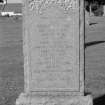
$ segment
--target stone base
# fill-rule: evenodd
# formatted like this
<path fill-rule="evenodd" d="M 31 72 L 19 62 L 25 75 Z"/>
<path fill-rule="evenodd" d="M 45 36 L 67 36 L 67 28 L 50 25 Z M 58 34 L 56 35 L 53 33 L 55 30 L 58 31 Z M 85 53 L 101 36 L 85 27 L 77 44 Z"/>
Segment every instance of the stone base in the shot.
<path fill-rule="evenodd" d="M 23 93 L 22 93 L 16 101 L 16 105 L 93 105 L 92 97 L 90 95 L 86 96 L 61 96 L 59 97 L 60 96 L 53 97 L 55 96 L 39 96 L 31 95 L 27 95 Z"/>

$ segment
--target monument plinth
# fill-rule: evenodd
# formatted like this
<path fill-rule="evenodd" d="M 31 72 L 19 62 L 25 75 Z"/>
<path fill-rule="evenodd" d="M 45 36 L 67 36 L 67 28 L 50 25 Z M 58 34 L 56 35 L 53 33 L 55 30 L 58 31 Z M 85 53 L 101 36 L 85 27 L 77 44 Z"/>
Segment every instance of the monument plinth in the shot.
<path fill-rule="evenodd" d="M 23 12 L 24 16 L 23 18 L 24 22 L 23 26 L 24 36 L 23 34 L 24 46 L 23 48 L 24 52 L 24 71 L 25 89 L 24 93 L 22 93 L 16 101 L 16 105 L 39 105 L 39 104 L 43 105 L 47 105 L 51 104 L 52 105 L 56 104 L 59 105 L 59 104 L 66 105 L 66 104 L 73 105 L 92 105 L 92 101 L 91 96 L 84 96 L 84 1 L 82 0 L 24 0 L 24 7 Z"/>

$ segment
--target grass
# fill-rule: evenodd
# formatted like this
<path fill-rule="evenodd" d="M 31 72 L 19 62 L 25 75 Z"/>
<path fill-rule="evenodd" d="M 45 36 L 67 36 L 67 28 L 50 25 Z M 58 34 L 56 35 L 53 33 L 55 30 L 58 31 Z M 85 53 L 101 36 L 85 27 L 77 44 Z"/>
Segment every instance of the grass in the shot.
<path fill-rule="evenodd" d="M 90 23 L 98 23 L 90 26 L 86 26 L 85 44 L 88 44 L 89 46 L 87 48 L 86 46 L 85 53 L 85 61 L 86 65 L 85 66 L 86 84 L 85 88 L 86 92 L 87 92 L 91 93 L 94 97 L 95 98 L 105 94 L 105 17 L 91 17 L 90 21 L 92 22 Z M 89 42 L 91 44 L 89 45 Z M 93 43 L 95 44 L 92 44 Z"/>
<path fill-rule="evenodd" d="M 23 84 L 24 79 L 23 74 L 23 62 L 22 45 L 22 17 L 18 18 L 19 19 L 4 17 L 0 17 L 0 105 L 15 105 L 15 100 L 18 96 L 23 90 L 24 82 Z M 14 8 L 13 6 L 12 8 Z"/>

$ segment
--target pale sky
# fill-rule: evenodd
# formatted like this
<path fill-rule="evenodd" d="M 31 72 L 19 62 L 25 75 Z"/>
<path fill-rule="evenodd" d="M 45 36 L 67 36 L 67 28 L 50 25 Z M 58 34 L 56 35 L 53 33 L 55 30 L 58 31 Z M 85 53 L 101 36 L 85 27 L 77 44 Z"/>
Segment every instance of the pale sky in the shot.
<path fill-rule="evenodd" d="M 21 3 L 23 1 L 21 0 L 7 0 L 8 3 Z"/>

